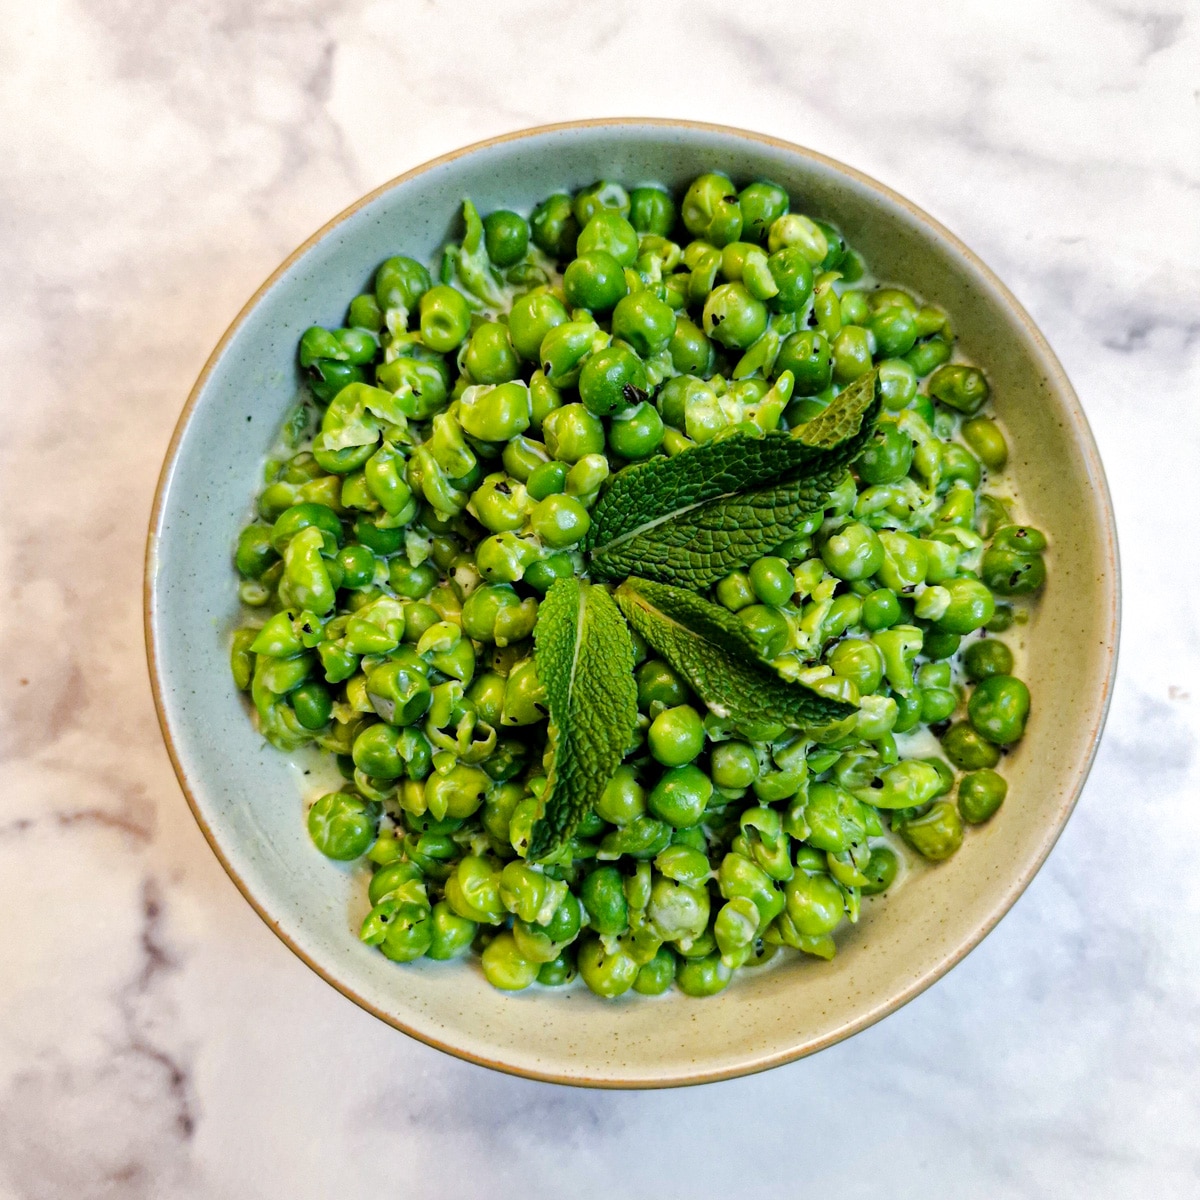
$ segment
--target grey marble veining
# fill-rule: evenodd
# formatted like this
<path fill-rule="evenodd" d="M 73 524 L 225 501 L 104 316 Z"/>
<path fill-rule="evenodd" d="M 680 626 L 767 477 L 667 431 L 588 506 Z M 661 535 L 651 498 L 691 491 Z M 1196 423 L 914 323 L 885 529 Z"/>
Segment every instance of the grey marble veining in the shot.
<path fill-rule="evenodd" d="M 0 29 L 0 246 L 3 252 L 0 527 L 0 1198 L 442 1196 L 835 1194 L 846 1197 L 1193 1197 L 1200 1194 L 1200 754 L 1200 565 L 1187 525 L 1200 449 L 1200 11 L 1186 0 L 991 4 L 682 4 L 419 3 L 67 0 L 9 8 Z M 1117 503 L 1126 585 L 1122 663 L 1107 735 L 1080 807 L 1047 865 L 998 931 L 942 982 L 887 1021 L 816 1057 L 762 1076 L 678 1093 L 597 1094 L 509 1079 L 451 1060 L 388 1029 L 331 991 L 277 942 L 228 883 L 186 810 L 159 738 L 144 668 L 140 614 L 141 549 L 156 473 L 184 395 L 227 322 L 287 251 L 360 193 L 424 159 L 475 139 L 540 121 L 620 114 L 692 116 L 764 130 L 817 148 L 879 177 L 943 219 L 997 269 L 1044 328 L 1076 384 L 1097 434 Z"/>

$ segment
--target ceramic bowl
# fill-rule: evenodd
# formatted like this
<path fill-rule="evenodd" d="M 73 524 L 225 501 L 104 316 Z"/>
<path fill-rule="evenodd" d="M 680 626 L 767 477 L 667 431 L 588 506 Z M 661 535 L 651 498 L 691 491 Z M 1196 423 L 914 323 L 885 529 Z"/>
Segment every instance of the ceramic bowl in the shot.
<path fill-rule="evenodd" d="M 1026 887 L 1062 831 L 1088 772 L 1104 720 L 1115 664 L 1118 615 L 1118 564 L 1109 495 L 1094 441 L 1075 394 L 1043 336 L 996 276 L 945 228 L 888 188 L 822 155 L 758 134 L 678 121 L 626 120 L 576 123 L 521 132 L 468 147 L 413 170 L 365 197 L 320 230 L 283 263 L 238 315 L 206 364 L 181 416 L 164 464 L 148 542 L 145 615 L 152 680 L 162 729 L 184 793 L 211 847 L 248 901 L 296 954 L 346 996 L 398 1029 L 467 1060 L 543 1080 L 612 1087 L 666 1086 L 721 1079 L 785 1063 L 859 1031 L 916 996 L 978 945 Z M 943 866 L 920 869 L 840 935 L 840 952 L 831 963 L 789 954 L 781 965 L 742 973 L 717 997 L 600 1000 L 580 987 L 506 994 L 493 990 L 472 963 L 394 965 L 356 939 L 366 893 L 356 869 L 339 870 L 308 843 L 296 768 L 255 733 L 230 678 L 226 645 L 237 607 L 230 552 L 260 478 L 261 465 L 297 390 L 296 339 L 312 323 L 335 326 L 381 260 L 400 251 L 429 261 L 451 233 L 462 200 L 527 211 L 545 195 L 607 177 L 630 183 L 655 180 L 679 192 L 694 175 L 715 168 L 741 181 L 764 176 L 785 185 L 801 209 L 837 224 L 882 280 L 897 282 L 944 306 L 953 316 L 963 352 L 985 368 L 1011 441 L 1011 465 L 1029 516 L 1052 540 L 1049 587 L 1021 636 L 1034 709 L 1027 736 L 1005 762 L 1011 793 L 996 819 L 969 834 L 961 851 Z"/>

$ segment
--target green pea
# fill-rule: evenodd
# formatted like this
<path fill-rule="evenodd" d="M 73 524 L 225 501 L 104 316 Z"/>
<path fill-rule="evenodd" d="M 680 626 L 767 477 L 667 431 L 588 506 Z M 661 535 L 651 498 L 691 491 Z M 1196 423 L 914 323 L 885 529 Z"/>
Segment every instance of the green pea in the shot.
<path fill-rule="evenodd" d="M 325 543 L 330 553 L 340 545 L 343 537 L 343 527 L 336 513 L 326 505 L 311 503 L 299 503 L 287 508 L 276 520 L 270 532 L 271 545 L 278 553 L 283 553 L 290 542 L 298 533 L 309 528 L 316 528 L 325 533 L 332 542 L 332 547 Z"/>
<path fill-rule="evenodd" d="M 669 193 L 656 187 L 638 187 L 629 192 L 630 207 L 628 215 L 630 223 L 639 234 L 668 237 L 674 227 L 676 216 L 676 207 Z"/>
<path fill-rule="evenodd" d="M 396 962 L 411 962 L 423 956 L 432 945 L 432 926 L 428 904 L 389 899 L 382 902 L 374 908 L 363 923 L 360 939 L 377 945 L 386 958 Z"/>
<path fill-rule="evenodd" d="M 868 630 L 875 631 L 886 629 L 900 621 L 902 613 L 897 596 L 890 588 L 875 589 L 862 599 L 861 622 Z"/>
<path fill-rule="evenodd" d="M 893 422 L 887 421 L 879 423 L 854 465 L 862 481 L 870 485 L 887 485 L 903 479 L 908 473 L 912 465 L 914 449 L 912 439 Z"/>
<path fill-rule="evenodd" d="M 442 900 L 433 906 L 430 918 L 431 939 L 428 957 L 433 960 L 444 961 L 459 957 L 468 950 L 476 934 L 478 926 L 475 921 L 457 915 L 446 901 Z"/>
<path fill-rule="evenodd" d="M 1041 531 L 1029 526 L 1007 525 L 994 533 L 992 547 L 998 550 L 1005 550 L 1017 554 L 1033 555 L 1042 553 L 1047 547 L 1047 539 Z"/>
<path fill-rule="evenodd" d="M 664 710 L 655 717 L 648 730 L 648 742 L 651 753 L 657 761 L 668 767 L 679 767 L 694 760 L 704 747 L 705 733 L 703 722 L 698 712 L 689 705 L 678 705 Z"/>
<path fill-rule="evenodd" d="M 566 307 L 550 291 L 534 290 L 517 297 L 513 302 L 509 315 L 509 335 L 513 346 L 522 359 L 535 362 L 539 361 L 540 348 L 545 337 L 550 330 L 568 322 L 570 317 Z"/>
<path fill-rule="evenodd" d="M 995 767 L 1000 759 L 1000 752 L 997 746 L 983 737 L 968 722 L 962 721 L 952 725 L 941 737 L 942 746 L 949 760 L 958 768 L 969 771 Z"/>
<path fill-rule="evenodd" d="M 972 728 L 983 737 L 996 745 L 1005 746 L 1016 742 L 1023 736 L 1030 706 L 1030 695 L 1027 687 L 1021 680 L 1009 675 L 992 675 L 982 680 L 975 688 L 968 703 L 968 715 Z"/>
<path fill-rule="evenodd" d="M 583 405 L 579 403 L 565 405 L 549 414 L 544 421 L 543 432 L 548 451 L 554 459 L 573 464 L 589 454 L 599 454 L 603 452 L 605 441 L 604 429 L 600 420 Z"/>
<path fill-rule="evenodd" d="M 319 359 L 329 359 L 361 365 L 371 362 L 378 349 L 378 342 L 371 333 L 362 329 L 326 329 L 314 326 L 310 328 L 302 335 L 299 346 L 299 358 L 302 366 L 307 367 Z"/>
<path fill-rule="evenodd" d="M 715 351 L 711 341 L 701 327 L 681 314 L 677 317 L 675 330 L 668 344 L 673 367 L 681 374 L 707 378 L 712 374 L 715 363 Z"/>
<path fill-rule="evenodd" d="M 952 716 L 958 705 L 958 698 L 954 691 L 947 688 L 923 688 L 921 695 L 921 707 L 920 711 L 921 721 L 927 724 L 936 724 L 948 719 Z"/>
<path fill-rule="evenodd" d="M 944 662 L 930 662 L 921 666 L 916 673 L 916 683 L 923 688 L 947 688 L 951 686 L 952 680 L 952 671 L 950 665 Z"/>
<path fill-rule="evenodd" d="M 917 338 L 917 328 L 915 316 L 905 308 L 894 306 L 877 311 L 870 317 L 869 327 L 874 337 L 878 352 L 890 358 L 898 358 L 912 350 Z"/>
<path fill-rule="evenodd" d="M 463 362 L 470 376 L 477 384 L 503 384 L 516 378 L 519 370 L 519 361 L 510 339 L 507 326 L 498 322 L 484 322 L 477 327 L 471 336 Z"/>
<path fill-rule="evenodd" d="M 371 878 L 368 890 L 369 900 L 373 906 L 380 904 L 383 900 L 399 896 L 409 898 L 420 894 L 419 889 L 423 891 L 423 873 L 415 864 L 405 861 L 394 861 L 375 872 Z M 383 842 L 383 834 L 378 841 Z M 370 857 L 374 859 L 374 849 Z"/>
<path fill-rule="evenodd" d="M 645 365 L 627 346 L 617 343 L 590 356 L 584 364 L 578 382 L 580 398 L 587 409 L 596 415 L 605 416 L 626 408 L 644 398 L 648 384 Z"/>
<path fill-rule="evenodd" d="M 618 302 L 613 312 L 612 335 L 627 342 L 642 359 L 649 359 L 667 348 L 676 329 L 676 316 L 670 306 L 649 291 L 639 291 L 626 296 Z"/>
<path fill-rule="evenodd" d="M 350 363 L 327 359 L 319 359 L 309 369 L 311 376 L 308 382 L 310 390 L 319 403 L 329 404 L 341 390 L 353 383 L 365 383 L 366 377 L 362 367 Z"/>
<path fill-rule="evenodd" d="M 967 677 L 974 683 L 995 675 L 1011 675 L 1014 663 L 1014 657 L 1011 650 L 1005 643 L 993 638 L 979 640 L 970 644 L 964 653 L 963 662 Z"/>
<path fill-rule="evenodd" d="M 883 549 L 882 561 L 877 569 L 876 573 L 883 584 L 898 593 L 910 590 L 924 582 L 928 564 L 928 556 L 920 540 L 902 532 L 883 531 L 878 535 Z"/>
<path fill-rule="evenodd" d="M 717 787 L 730 791 L 741 791 L 749 787 L 758 777 L 760 768 L 757 756 L 752 746 L 742 741 L 719 742 L 713 749 L 711 763 L 712 780 Z"/>
<path fill-rule="evenodd" d="M 855 522 L 828 536 L 821 547 L 821 557 L 827 568 L 840 579 L 851 581 L 867 578 L 877 573 L 885 562 L 885 549 L 880 535 L 864 524 Z"/>
<path fill-rule="evenodd" d="M 630 197 L 624 188 L 618 183 L 602 180 L 578 192 L 573 203 L 575 216 L 582 228 L 598 213 L 605 211 L 614 212 L 623 217 L 627 217 L 630 211 Z"/>
<path fill-rule="evenodd" d="M 990 470 L 999 471 L 1006 465 L 1008 457 L 1008 448 L 1003 433 L 995 422 L 985 417 L 975 417 L 963 424 L 962 433 L 968 444 Z"/>
<path fill-rule="evenodd" d="M 402 309 L 409 311 L 415 309 L 422 295 L 430 288 L 432 281 L 427 269 L 411 258 L 399 256 L 386 260 L 377 270 L 374 281 L 376 299 L 382 309 Z"/>
<path fill-rule="evenodd" d="M 325 685 L 315 680 L 303 684 L 288 695 L 288 699 L 300 723 L 306 729 L 319 730 L 329 723 L 332 711 L 333 695 Z"/>
<path fill-rule="evenodd" d="M 676 985 L 684 994 L 699 998 L 715 995 L 726 987 L 732 977 L 732 969 L 724 963 L 719 955 L 711 954 L 700 958 L 686 958 L 679 965 L 675 978 Z"/>
<path fill-rule="evenodd" d="M 639 707 L 645 712 L 653 702 L 668 708 L 685 704 L 689 694 L 687 686 L 671 667 L 660 659 L 649 659 L 637 667 L 635 674 L 638 692 Z"/>
<path fill-rule="evenodd" d="M 614 454 L 629 460 L 641 460 L 654 454 L 662 444 L 665 428 L 663 421 L 656 408 L 645 400 L 612 417 L 608 433 L 609 445 Z"/>
<path fill-rule="evenodd" d="M 755 603 L 756 595 L 748 575 L 739 571 L 724 577 L 716 586 L 717 600 L 730 611 L 737 612 Z"/>
<path fill-rule="evenodd" d="M 929 762 L 914 759 L 902 761 L 888 768 L 879 776 L 878 787 L 869 789 L 869 797 L 864 791 L 859 795 L 873 807 L 887 809 L 902 809 L 920 807 L 941 793 L 942 783 L 940 771 Z"/>
<path fill-rule="evenodd" d="M 659 875 L 652 885 L 647 913 L 658 935 L 665 941 L 676 941 L 700 937 L 708 927 L 711 904 L 706 887 L 682 883 Z"/>
<path fill-rule="evenodd" d="M 808 874 L 798 871 L 784 888 L 787 912 L 798 933 L 806 937 L 818 937 L 832 933 L 840 923 L 844 914 L 844 903 L 842 891 L 836 882 L 826 874 Z"/>
<path fill-rule="evenodd" d="M 838 331 L 831 345 L 832 368 L 834 381 L 841 385 L 846 385 L 871 371 L 873 349 L 870 331 L 855 325 L 847 325 Z"/>
<path fill-rule="evenodd" d="M 389 564 L 389 585 L 398 595 L 414 601 L 424 599 L 438 582 L 438 574 L 434 567 L 427 563 L 415 566 L 403 560 L 396 560 Z"/>
<path fill-rule="evenodd" d="M 447 401 L 449 388 L 449 373 L 439 355 L 436 362 L 405 358 L 382 364 L 376 370 L 376 379 L 380 387 L 397 393 L 402 407 L 408 416 L 415 419 L 428 419 L 441 409 Z"/>
<path fill-rule="evenodd" d="M 577 969 L 574 951 L 565 947 L 554 960 L 541 964 L 536 981 L 544 986 L 554 987 L 566 985 L 573 981 L 577 974 Z"/>
<path fill-rule="evenodd" d="M 526 569 L 523 581 L 538 592 L 544 595 L 558 578 L 570 578 L 575 572 L 575 565 L 570 556 L 564 553 L 558 553 L 534 562 Z"/>
<path fill-rule="evenodd" d="M 883 407 L 890 411 L 898 411 L 909 406 L 916 397 L 918 386 L 917 376 L 912 366 L 903 359 L 886 359 L 878 364 L 878 386 Z"/>
<path fill-rule="evenodd" d="M 765 304 L 758 300 L 740 283 L 727 283 L 715 288 L 709 295 L 704 305 L 703 326 L 705 334 L 728 347 L 746 349 L 763 334 L 767 326 L 768 312 Z"/>
<path fill-rule="evenodd" d="M 374 580 L 376 565 L 375 554 L 366 545 L 348 545 L 339 550 L 336 561 L 342 572 L 342 587 L 354 590 L 359 590 L 370 586 Z"/>
<path fill-rule="evenodd" d="M 574 496 L 558 494 L 553 494 L 538 502 L 530 517 L 531 528 L 544 544 L 553 549 L 562 549 L 576 544 L 585 536 L 590 526 L 591 518 L 583 504 Z"/>
<path fill-rule="evenodd" d="M 507 210 L 495 210 L 483 220 L 485 244 L 488 257 L 497 267 L 504 268 L 510 267 L 523 260 L 527 252 L 531 229 L 525 219 L 518 214 Z"/>
<path fill-rule="evenodd" d="M 942 861 L 952 856 L 961 845 L 963 836 L 962 823 L 956 806 L 946 801 L 940 801 L 932 805 L 923 815 L 904 821 L 899 828 L 907 842 L 924 857 L 932 861 Z"/>
<path fill-rule="evenodd" d="M 681 208 L 682 221 L 691 234 L 719 248 L 738 239 L 742 231 L 743 219 L 737 193 L 729 179 L 722 175 L 710 173 L 700 176 L 692 182 L 685 195 Z"/>
<path fill-rule="evenodd" d="M 832 782 L 817 782 L 810 786 L 807 799 L 803 806 L 804 823 L 807 827 L 806 842 L 824 851 L 839 853 L 847 850 L 865 838 L 866 830 L 862 806 L 856 798 L 840 785 Z"/>
<path fill-rule="evenodd" d="M 265 571 L 279 560 L 279 551 L 273 543 L 273 528 L 263 524 L 254 524 L 244 527 L 239 536 L 235 557 L 235 566 L 244 579 L 260 579 Z M 340 521 L 337 527 L 340 535 Z"/>
<path fill-rule="evenodd" d="M 445 898 L 457 915 L 482 924 L 498 924 L 508 916 L 499 895 L 500 873 L 493 862 L 475 855 L 464 855 L 458 862 L 453 874 L 447 878 L 445 885 Z"/>
<path fill-rule="evenodd" d="M 577 241 L 577 255 L 584 255 L 598 250 L 609 253 L 622 267 L 632 267 L 638 256 L 639 244 L 638 235 L 632 224 L 617 212 L 607 210 L 596 213 L 584 226 Z"/>
<path fill-rule="evenodd" d="M 713 791 L 712 781 L 697 767 L 690 764 L 675 766 L 666 771 L 650 793 L 648 799 L 648 808 L 651 814 L 677 828 L 689 827 L 700 822 Z"/>
<path fill-rule="evenodd" d="M 568 265 L 563 278 L 563 288 L 568 304 L 576 308 L 585 308 L 594 313 L 609 312 L 629 292 L 621 264 L 607 251 L 595 250 L 580 255 Z"/>
<path fill-rule="evenodd" d="M 918 377 L 923 377 L 929 374 L 942 364 L 947 362 L 952 352 L 950 344 L 941 337 L 932 337 L 925 341 L 918 342 L 908 353 L 903 356 L 903 360 L 910 365 Z"/>
<path fill-rule="evenodd" d="M 595 812 L 604 820 L 620 827 L 645 814 L 646 806 L 645 790 L 638 781 L 637 772 L 630 766 L 620 766 L 595 803 Z"/>
<path fill-rule="evenodd" d="M 574 215 L 571 196 L 559 193 L 549 197 L 535 208 L 530 220 L 532 240 L 539 248 L 552 257 L 561 260 L 569 259 L 574 252 L 580 226 Z"/>
<path fill-rule="evenodd" d="M 748 573 L 750 583 L 755 595 L 764 604 L 781 607 L 789 602 L 794 594 L 796 585 L 786 559 L 774 556 L 769 556 L 757 560 L 750 565 Z"/>
<path fill-rule="evenodd" d="M 641 995 L 659 995 L 665 993 L 670 987 L 675 977 L 677 959 L 670 949 L 661 945 L 651 959 L 640 967 L 632 988 Z"/>
<path fill-rule="evenodd" d="M 1008 789 L 1007 781 L 995 771 L 988 769 L 980 769 L 963 775 L 959 783 L 957 803 L 959 812 L 963 820 L 970 824 L 983 824 L 995 814 L 1005 799 Z"/>
<path fill-rule="evenodd" d="M 768 246 L 772 253 L 784 247 L 798 247 L 813 266 L 823 263 L 828 251 L 828 244 L 820 227 L 808 217 L 801 214 L 789 213 L 778 218 L 772 223 L 768 235 Z"/>
<path fill-rule="evenodd" d="M 526 484 L 535 469 L 550 459 L 543 443 L 523 435 L 518 435 L 505 443 L 501 456 L 502 465 L 511 477 Z M 541 424 L 536 412 L 534 385 L 531 380 L 530 391 L 530 406 L 534 413 L 534 425 Z M 535 371 L 535 379 L 542 373 Z"/>
<path fill-rule="evenodd" d="M 564 462 L 550 461 L 541 464 L 531 472 L 527 484 L 527 493 L 534 501 L 541 501 L 552 495 L 565 491 L 568 468 Z"/>
<path fill-rule="evenodd" d="M 788 213 L 789 199 L 786 189 L 766 181 L 755 181 L 742 190 L 738 197 L 743 219 L 742 236 L 756 243 L 765 244 L 771 226 L 780 217 Z"/>
<path fill-rule="evenodd" d="M 994 614 L 995 602 L 990 590 L 980 581 L 968 576 L 964 576 L 946 581 L 944 586 L 950 595 L 950 603 L 936 623 L 942 632 L 962 635 L 970 633 L 985 626 Z"/>
<path fill-rule="evenodd" d="M 624 892 L 622 876 L 616 867 L 602 866 L 592 871 L 584 880 L 580 888 L 579 897 L 592 928 L 602 935 L 614 935 L 623 931 L 628 925 L 628 905 Z"/>
<path fill-rule="evenodd" d="M 802 249 L 794 246 L 782 248 L 769 256 L 768 265 L 771 277 L 778 291 L 773 298 L 773 307 L 779 312 L 799 312 L 804 309 L 812 295 L 814 279 L 812 265 Z"/>
<path fill-rule="evenodd" d="M 963 635 L 936 627 L 925 630 L 923 653 L 931 659 L 940 660 L 951 658 L 958 651 Z"/>
<path fill-rule="evenodd" d="M 393 554 L 404 544 L 405 532 L 403 528 L 383 528 L 377 525 L 372 518 L 362 516 L 356 519 L 354 527 L 354 539 L 377 554 L 383 556 Z"/>
<path fill-rule="evenodd" d="M 366 852 L 376 837 L 376 817 L 374 808 L 359 796 L 352 793 L 339 792 L 326 794 L 316 801 L 309 810 L 307 820 L 308 831 L 315 846 L 327 857 L 341 861 L 348 861 L 359 857 Z"/>
<path fill-rule="evenodd" d="M 517 623 L 522 628 L 532 622 L 516 620 L 523 606 L 522 601 L 509 583 L 478 586 L 464 602 L 461 617 L 462 632 L 467 636 L 481 642 L 496 642 L 498 630 L 509 632 Z M 536 612 L 536 602 L 529 601 L 531 613 Z M 505 636 L 504 644 L 516 639 Z"/>
<path fill-rule="evenodd" d="M 978 411 L 988 397 L 989 389 L 984 373 L 977 368 L 956 364 L 943 364 L 933 372 L 928 385 L 929 394 L 948 406 L 969 415 Z"/>
<path fill-rule="evenodd" d="M 872 848 L 870 858 L 863 872 L 869 882 L 860 886 L 861 895 L 875 895 L 886 891 L 894 881 L 898 871 L 899 863 L 896 854 L 888 846 L 880 845 Z"/>
<path fill-rule="evenodd" d="M 617 858 L 625 854 L 637 860 L 652 859 L 671 843 L 672 826 L 647 815 L 633 819 L 625 825 L 604 835 L 600 847 L 600 853 L 606 858 Z"/>
<path fill-rule="evenodd" d="M 714 394 L 708 384 L 691 376 L 680 376 L 667 380 L 661 387 L 656 398 L 656 403 L 666 423 L 680 429 L 685 425 L 687 412 L 693 397 L 702 397 L 711 398 Z"/>
<path fill-rule="evenodd" d="M 600 938 L 589 938 L 582 943 L 578 953 L 578 969 L 585 983 L 593 993 L 606 998 L 614 998 L 629 990 L 637 979 L 640 968 L 636 961 L 621 950 L 608 951 Z"/>
<path fill-rule="evenodd" d="M 837 644 L 827 657 L 827 662 L 837 676 L 853 680 L 861 695 L 865 696 L 876 691 L 882 682 L 884 671 L 883 657 L 878 647 L 869 640 L 848 638 Z"/>
<path fill-rule="evenodd" d="M 368 330 L 378 334 L 383 328 L 383 313 L 374 294 L 365 293 L 357 296 L 350 302 L 346 324 L 351 327 Z"/>
<path fill-rule="evenodd" d="M 501 472 L 486 476 L 481 486 L 472 493 L 469 509 L 486 529 L 493 533 L 516 530 L 523 527 L 529 508 L 527 492 Z"/>
<path fill-rule="evenodd" d="M 435 773 L 427 780 L 425 793 L 429 811 L 439 818 L 444 815 L 464 819 L 475 813 L 482 805 L 485 794 L 491 785 L 490 777 L 480 768 L 459 763 L 444 775 Z"/>
<path fill-rule="evenodd" d="M 563 897 L 548 922 L 544 923 L 543 929 L 553 942 L 560 944 L 569 943 L 577 937 L 582 926 L 582 908 L 580 902 L 569 890 Z"/>
<path fill-rule="evenodd" d="M 420 299 L 420 326 L 422 338 L 427 346 L 441 353 L 448 353 L 457 349 L 466 338 L 470 328 L 470 309 L 464 297 L 454 288 L 444 285 L 439 285 L 430 288 Z"/>
<path fill-rule="evenodd" d="M 786 618 L 776 609 L 766 605 L 756 604 L 740 610 L 737 615 L 762 657 L 768 660 L 778 657 L 786 648 L 791 636 L 791 629 Z"/>
<path fill-rule="evenodd" d="M 428 710 L 431 700 L 431 688 L 424 674 L 403 661 L 389 660 L 372 669 L 367 675 L 367 694 L 376 711 L 391 725 L 399 726 L 412 724 Z"/>
<path fill-rule="evenodd" d="M 502 990 L 520 990 L 532 984 L 537 979 L 539 964 L 522 957 L 511 932 L 505 931 L 497 935 L 485 948 L 482 955 L 482 966 L 486 979 L 495 987 Z"/>
<path fill-rule="evenodd" d="M 1004 596 L 1025 595 L 1035 592 L 1043 586 L 1046 576 L 1044 561 L 1040 555 L 1018 553 L 1008 549 L 993 546 L 986 551 L 983 557 L 980 570 L 983 581 L 992 591 Z"/>

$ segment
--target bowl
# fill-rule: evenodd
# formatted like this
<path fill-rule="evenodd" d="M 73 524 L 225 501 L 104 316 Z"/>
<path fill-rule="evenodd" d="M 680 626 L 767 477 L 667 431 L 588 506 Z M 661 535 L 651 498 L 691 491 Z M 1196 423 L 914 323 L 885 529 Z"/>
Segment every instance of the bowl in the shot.
<path fill-rule="evenodd" d="M 957 963 L 992 929 L 1030 882 L 1064 827 L 1090 768 L 1107 709 L 1116 656 L 1120 583 L 1111 502 L 1094 441 L 1076 395 L 1042 334 L 997 277 L 943 226 L 888 188 L 820 154 L 759 134 L 697 123 L 635 119 L 569 123 L 524 131 L 469 146 L 404 174 L 351 206 L 298 248 L 259 289 L 219 342 L 189 397 L 167 453 L 153 510 L 146 558 L 145 619 L 153 691 L 163 734 L 183 791 L 207 840 L 238 888 L 277 935 L 317 973 L 365 1009 L 411 1036 L 475 1063 L 542 1080 L 606 1087 L 670 1086 L 729 1078 L 794 1060 L 859 1031 L 913 998 Z M 1052 538 L 1050 583 L 1023 632 L 1024 672 L 1035 702 L 1029 733 L 1006 761 L 1011 793 L 997 818 L 969 835 L 950 862 L 915 872 L 843 934 L 832 963 L 790 954 L 781 965 L 740 973 L 723 993 L 701 1001 L 680 995 L 603 1001 L 580 987 L 507 994 L 491 989 L 476 965 L 425 962 L 398 967 L 355 937 L 366 904 L 361 878 L 317 854 L 306 837 L 299 768 L 255 734 L 229 676 L 227 645 L 237 606 L 230 554 L 280 423 L 296 395 L 296 340 L 311 323 L 334 325 L 381 260 L 400 251 L 428 261 L 448 237 L 464 196 L 485 212 L 499 206 L 528 210 L 545 195 L 604 177 L 682 188 L 693 176 L 716 167 L 741 180 L 767 176 L 785 186 L 803 210 L 837 224 L 881 279 L 905 285 L 951 312 L 964 353 L 986 369 L 1011 443 L 1011 463 L 1029 518 Z"/>

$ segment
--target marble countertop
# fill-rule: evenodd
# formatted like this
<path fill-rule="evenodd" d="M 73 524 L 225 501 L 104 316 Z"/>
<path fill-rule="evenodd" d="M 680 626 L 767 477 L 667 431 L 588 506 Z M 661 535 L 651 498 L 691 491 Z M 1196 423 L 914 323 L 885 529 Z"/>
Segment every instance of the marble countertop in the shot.
<path fill-rule="evenodd" d="M 1200 460 L 1200 9 L 1184 0 L 986 4 L 633 3 L 382 4 L 351 0 L 101 4 L 62 0 L 9 8 L 0 33 L 3 242 L 0 527 L 0 1198 L 511 1196 L 835 1194 L 840 1197 L 1193 1197 L 1200 1194 L 1200 605 L 1200 557 L 1179 525 Z M 617 114 L 693 116 L 768 131 L 856 164 L 940 217 L 1000 273 L 1044 329 L 1078 388 L 1107 464 L 1120 526 L 1126 593 L 1120 673 L 1106 736 L 1079 808 L 1048 863 L 1008 918 L 960 967 L 906 1008 L 845 1044 L 762 1076 L 680 1092 L 599 1094 L 512 1079 L 450 1059 L 383 1026 L 308 972 L 251 912 L 207 849 L 173 777 L 151 707 L 141 634 L 141 554 L 155 477 L 180 406 L 208 353 L 241 304 L 290 249 L 362 192 L 433 155 L 492 134 L 550 120 Z"/>

